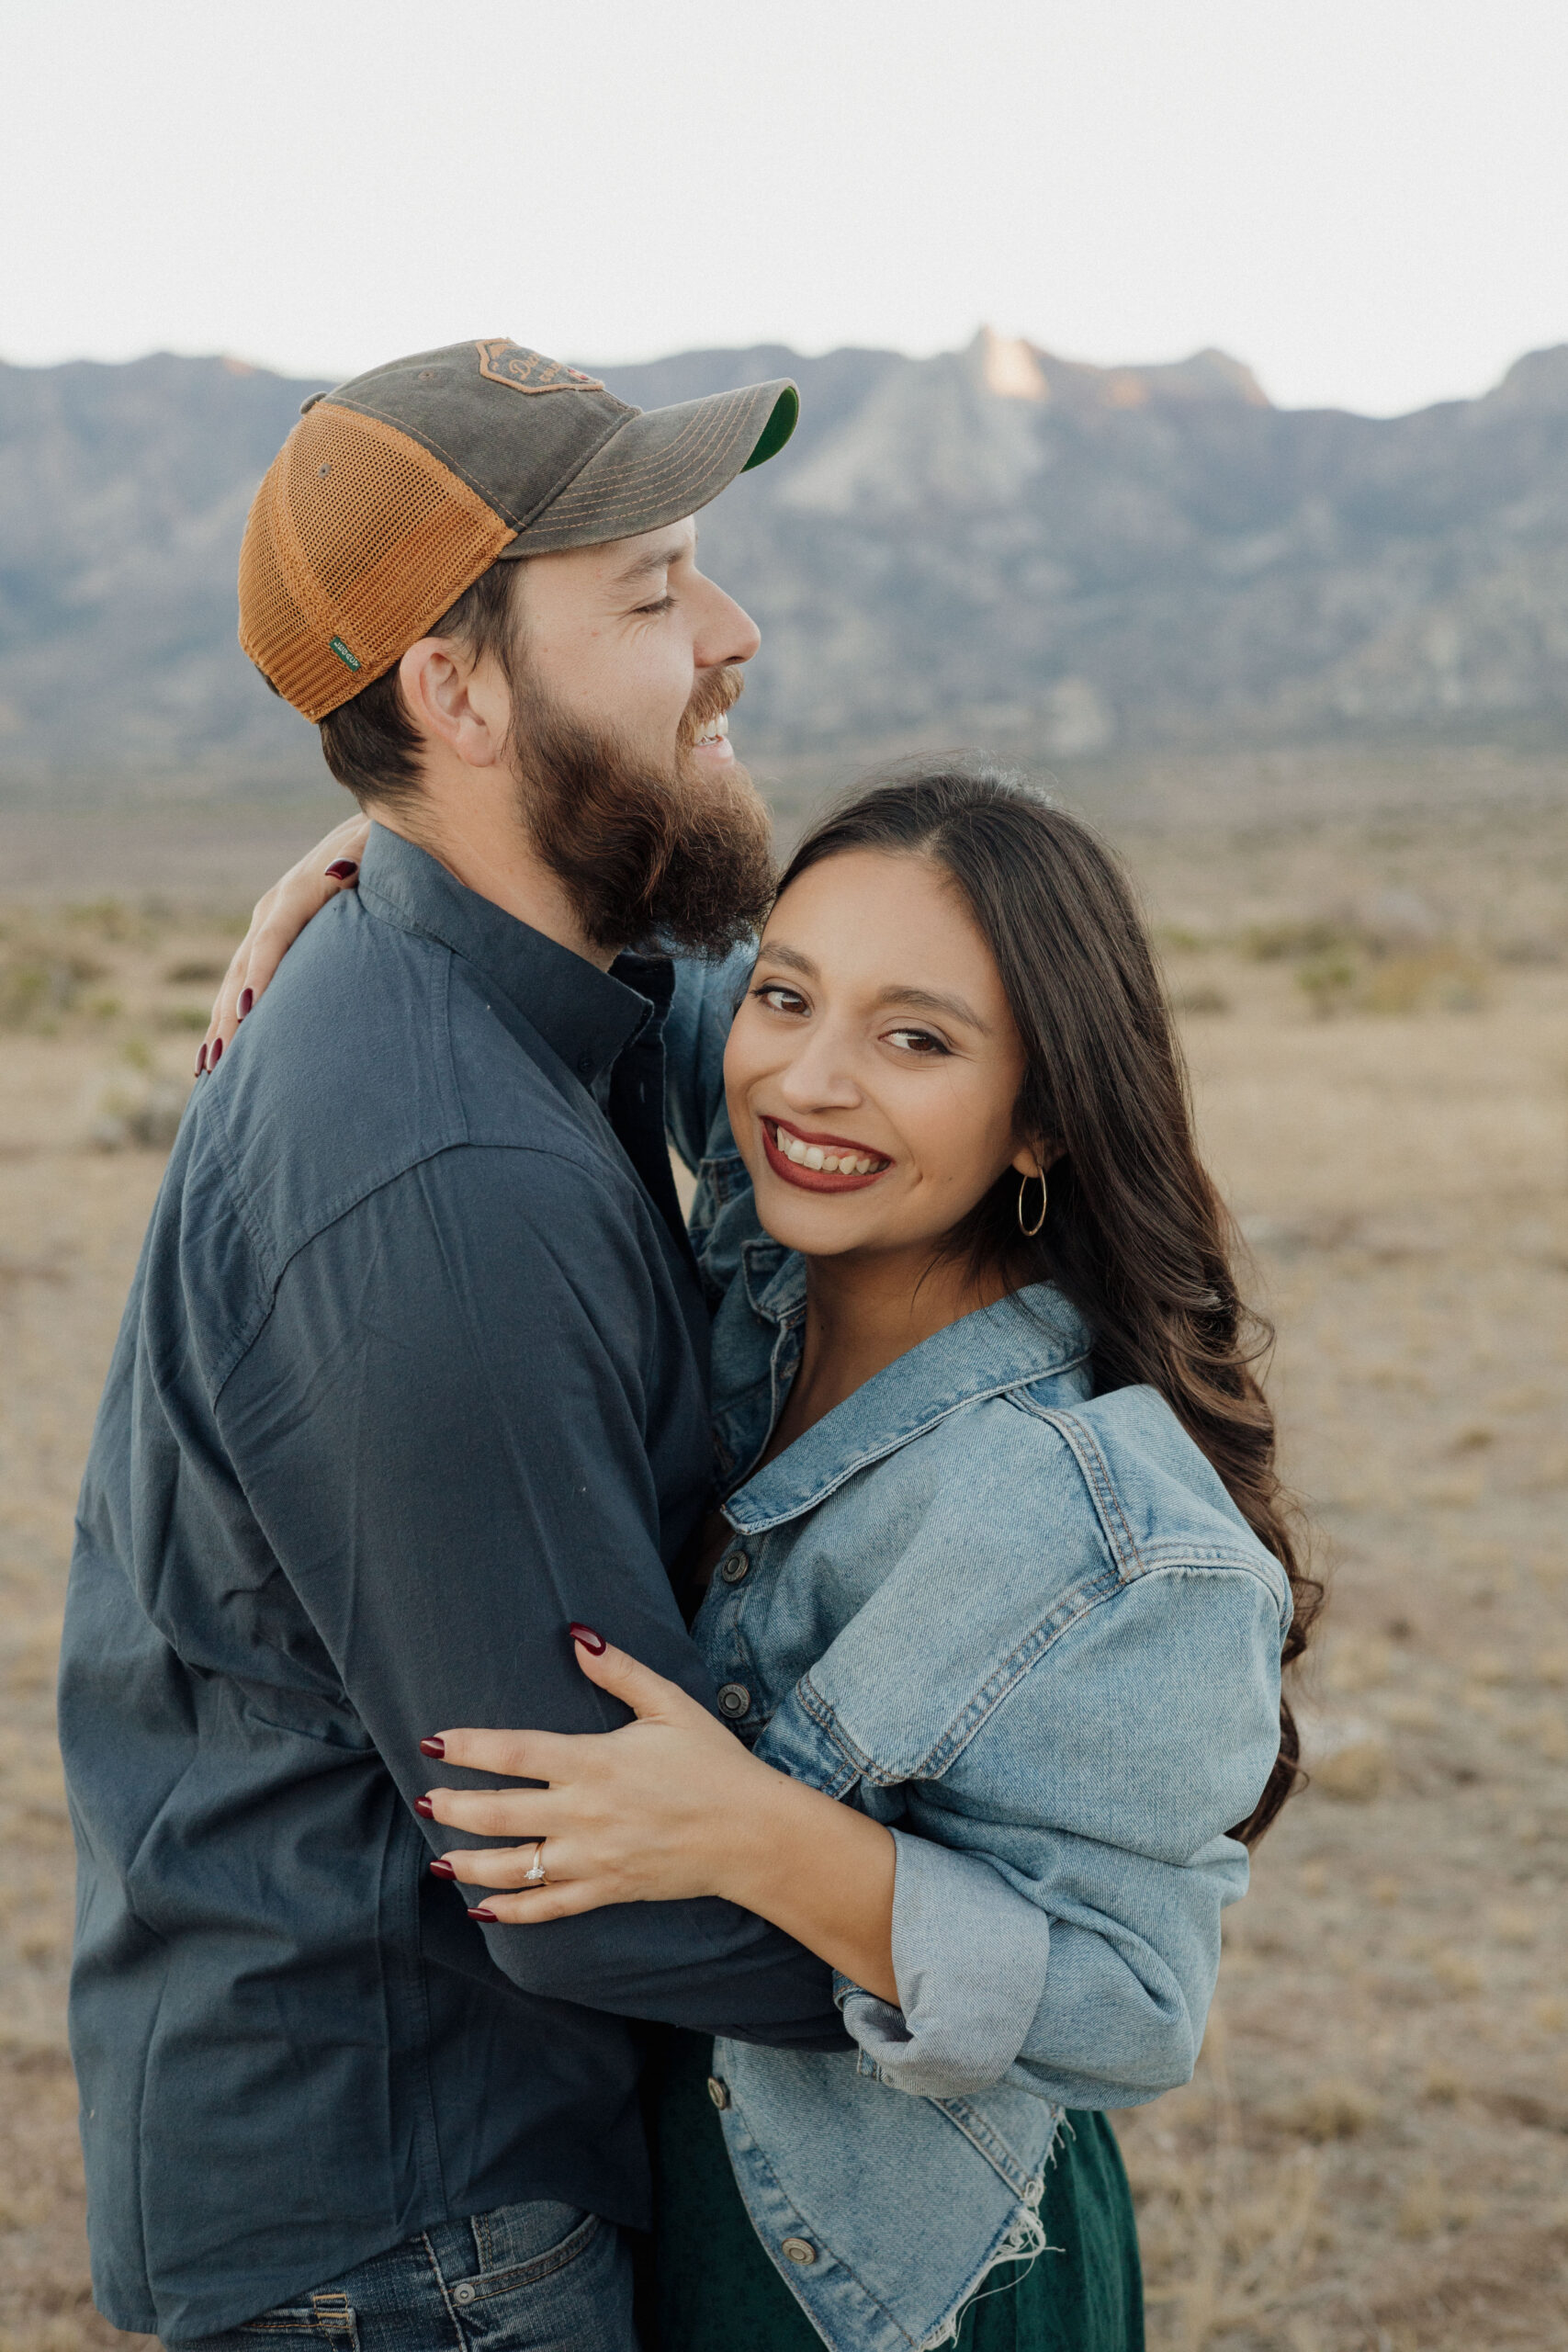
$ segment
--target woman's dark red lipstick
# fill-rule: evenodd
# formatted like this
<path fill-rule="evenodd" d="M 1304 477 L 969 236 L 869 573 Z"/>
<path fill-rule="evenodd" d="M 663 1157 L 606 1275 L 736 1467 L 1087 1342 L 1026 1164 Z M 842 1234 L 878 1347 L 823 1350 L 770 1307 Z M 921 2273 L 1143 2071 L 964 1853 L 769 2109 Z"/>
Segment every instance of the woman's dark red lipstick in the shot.
<path fill-rule="evenodd" d="M 770 1168 L 784 1180 L 800 1188 L 818 1193 L 847 1193 L 866 1189 L 886 1174 L 892 1161 L 849 1139 L 809 1133 L 790 1127 L 776 1119 L 765 1116 L 760 1122 L 765 1153 Z M 781 1129 L 793 1140 L 811 1148 L 820 1148 L 826 1156 L 872 1159 L 876 1163 L 866 1172 L 818 1170 L 791 1159 L 778 1142 Z"/>

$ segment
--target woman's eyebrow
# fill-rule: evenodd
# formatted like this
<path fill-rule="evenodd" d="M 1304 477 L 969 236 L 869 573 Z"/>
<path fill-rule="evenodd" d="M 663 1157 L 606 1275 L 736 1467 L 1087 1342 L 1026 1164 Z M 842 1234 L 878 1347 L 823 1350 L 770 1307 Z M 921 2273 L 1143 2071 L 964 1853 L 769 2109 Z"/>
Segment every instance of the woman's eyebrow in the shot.
<path fill-rule="evenodd" d="M 874 1001 L 878 1010 L 892 1005 L 908 1006 L 954 1016 L 984 1035 L 991 1035 L 990 1026 L 962 997 L 900 983 L 879 989 Z M 814 979 L 819 978 L 818 967 L 803 952 L 782 944 L 765 940 L 758 956 L 758 968 L 769 961 L 800 973 L 804 977 Z"/>
<path fill-rule="evenodd" d="M 764 941 L 758 954 L 758 965 L 769 961 L 778 963 L 808 978 L 818 978 L 818 968 L 809 957 L 800 951 L 771 941 Z"/>
<path fill-rule="evenodd" d="M 912 986 L 897 985 L 879 990 L 875 1001 L 878 1006 L 906 1005 L 953 1015 L 984 1035 L 990 1035 L 990 1026 L 959 996 Z"/>

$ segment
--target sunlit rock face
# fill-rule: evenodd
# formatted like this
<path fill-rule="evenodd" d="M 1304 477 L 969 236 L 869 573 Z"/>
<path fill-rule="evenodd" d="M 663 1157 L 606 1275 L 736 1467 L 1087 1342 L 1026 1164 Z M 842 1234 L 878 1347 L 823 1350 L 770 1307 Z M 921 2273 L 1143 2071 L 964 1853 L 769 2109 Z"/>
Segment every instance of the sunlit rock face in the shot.
<path fill-rule="evenodd" d="M 1490 395 L 1391 420 L 1274 409 L 1245 365 L 1215 350 L 1164 365 L 1093 368 L 987 328 L 963 351 L 921 359 L 851 348 L 807 359 L 779 346 L 700 353 L 603 372 L 624 397 L 650 407 L 765 376 L 793 374 L 804 392 L 800 429 L 783 458 L 739 481 L 703 516 L 704 562 L 755 613 L 765 639 L 742 710 L 752 752 L 852 751 L 890 742 L 988 741 L 1069 760 L 1117 748 L 1553 725 L 1568 707 L 1568 348 L 1528 356 Z M 254 484 L 314 385 L 166 354 L 124 367 L 0 368 L 0 786 L 193 777 L 238 787 L 318 775 L 314 734 L 267 694 L 234 643 L 234 574 L 240 534 Z"/>

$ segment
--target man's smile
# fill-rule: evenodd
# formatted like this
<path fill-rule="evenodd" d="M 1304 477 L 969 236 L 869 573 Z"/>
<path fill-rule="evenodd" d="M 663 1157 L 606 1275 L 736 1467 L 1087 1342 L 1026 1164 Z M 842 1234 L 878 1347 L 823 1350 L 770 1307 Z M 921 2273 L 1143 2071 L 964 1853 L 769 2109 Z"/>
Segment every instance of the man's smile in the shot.
<path fill-rule="evenodd" d="M 733 762 L 735 753 L 728 741 L 728 715 L 726 711 L 706 723 L 701 732 L 694 738 L 692 747 L 694 753 L 711 764 L 724 764 Z"/>

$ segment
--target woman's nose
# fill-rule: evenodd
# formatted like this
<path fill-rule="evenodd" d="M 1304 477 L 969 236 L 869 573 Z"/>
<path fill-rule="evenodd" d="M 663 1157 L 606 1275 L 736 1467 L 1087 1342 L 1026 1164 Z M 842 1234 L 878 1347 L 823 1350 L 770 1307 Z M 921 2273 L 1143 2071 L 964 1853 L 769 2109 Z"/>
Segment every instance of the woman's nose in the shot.
<path fill-rule="evenodd" d="M 841 1108 L 860 1102 L 861 1091 L 850 1055 L 824 1030 L 807 1039 L 782 1075 L 782 1091 L 790 1107 L 803 1114 L 818 1106 Z"/>

